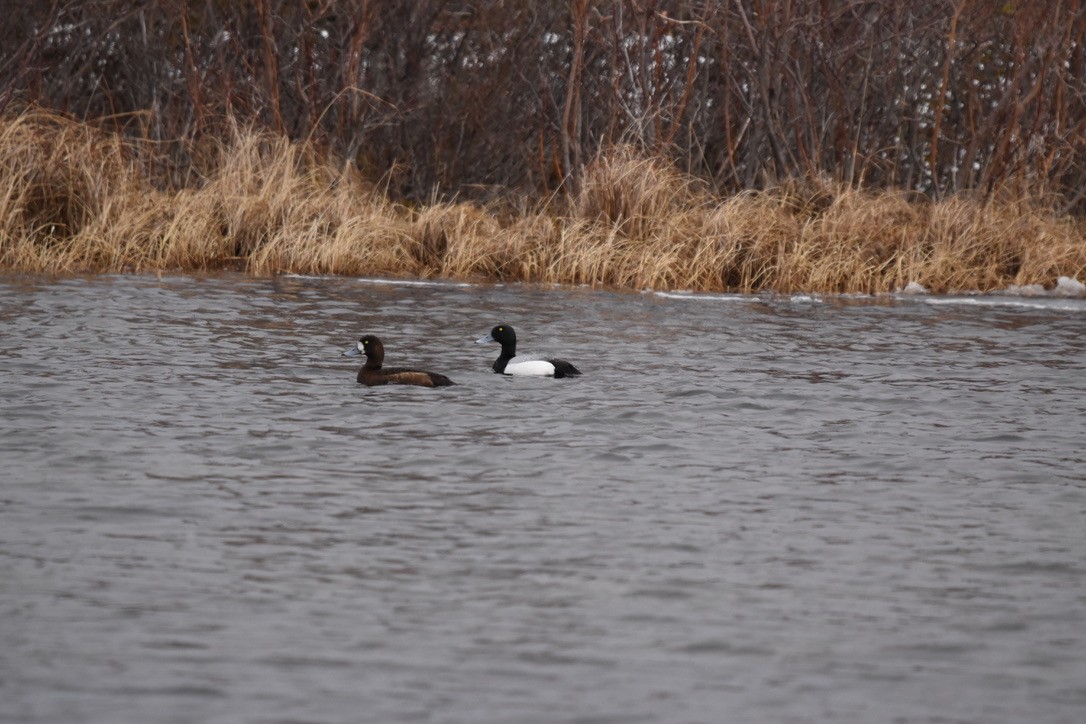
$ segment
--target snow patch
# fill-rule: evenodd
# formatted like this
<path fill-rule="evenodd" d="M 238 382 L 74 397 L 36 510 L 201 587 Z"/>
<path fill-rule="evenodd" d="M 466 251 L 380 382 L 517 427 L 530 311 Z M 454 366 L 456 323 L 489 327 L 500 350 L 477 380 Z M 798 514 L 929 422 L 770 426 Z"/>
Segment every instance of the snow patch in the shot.
<path fill-rule="evenodd" d="M 1086 297 L 1086 285 L 1073 278 L 1062 276 L 1057 279 L 1057 284 L 1052 293 L 1056 296 L 1067 297 Z"/>
<path fill-rule="evenodd" d="M 749 301 L 753 298 L 749 295 L 731 294 L 714 294 L 687 292 L 682 291 L 676 292 L 666 292 L 658 291 L 652 293 L 656 296 L 669 299 L 676 299 L 692 301 Z"/>
<path fill-rule="evenodd" d="M 383 285 L 409 286 L 432 287 L 472 287 L 470 283 L 446 281 L 437 281 L 375 278 L 366 278 L 356 278 L 355 281 L 366 284 Z"/>
<path fill-rule="evenodd" d="M 1046 296 L 1047 293 L 1042 284 L 1032 284 L 1030 285 L 1012 285 L 1008 287 L 1005 293 L 1011 296 L 1033 297 Z"/>
<path fill-rule="evenodd" d="M 1021 285 L 1011 285 L 1004 293 L 1009 296 L 1030 297 L 1047 297 L 1080 298 L 1086 297 L 1086 285 L 1073 278 L 1065 276 L 1060 276 L 1055 287 L 1048 291 L 1042 284 Z"/>

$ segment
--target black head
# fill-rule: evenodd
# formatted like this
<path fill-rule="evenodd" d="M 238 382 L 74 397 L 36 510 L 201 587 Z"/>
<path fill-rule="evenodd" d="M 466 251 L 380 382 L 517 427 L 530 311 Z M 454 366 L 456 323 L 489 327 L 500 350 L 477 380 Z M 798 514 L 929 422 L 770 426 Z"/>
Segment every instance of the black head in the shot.
<path fill-rule="evenodd" d="M 515 345 L 516 341 L 516 335 L 514 330 L 511 326 L 504 324 L 499 324 L 493 328 L 488 336 L 476 341 L 479 343 L 490 342 L 496 342 L 504 346 Z"/>
<path fill-rule="evenodd" d="M 380 339 L 373 335 L 365 335 L 359 339 L 355 346 L 351 347 L 343 353 L 346 356 L 357 356 L 363 353 L 367 358 L 367 366 L 372 367 L 380 367 L 383 361 L 384 352 L 382 343 Z"/>

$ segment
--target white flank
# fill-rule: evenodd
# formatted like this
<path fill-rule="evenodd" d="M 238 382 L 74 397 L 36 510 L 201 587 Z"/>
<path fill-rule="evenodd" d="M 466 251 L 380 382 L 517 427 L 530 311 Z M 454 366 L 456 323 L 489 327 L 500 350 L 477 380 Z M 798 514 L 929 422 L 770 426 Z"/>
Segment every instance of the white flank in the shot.
<path fill-rule="evenodd" d="M 542 360 L 533 360 L 529 361 L 519 362 L 510 361 L 506 366 L 504 372 L 505 375 L 527 376 L 553 376 L 555 372 L 555 368 L 552 363 Z"/>

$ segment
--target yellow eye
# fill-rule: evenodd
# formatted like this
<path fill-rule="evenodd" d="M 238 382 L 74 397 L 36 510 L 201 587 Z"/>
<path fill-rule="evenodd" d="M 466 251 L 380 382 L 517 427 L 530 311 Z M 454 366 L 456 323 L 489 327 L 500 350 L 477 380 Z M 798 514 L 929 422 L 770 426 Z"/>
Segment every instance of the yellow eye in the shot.
<path fill-rule="evenodd" d="M 500 326 L 498 328 L 499 333 L 500 332 L 504 331 L 504 328 Z"/>

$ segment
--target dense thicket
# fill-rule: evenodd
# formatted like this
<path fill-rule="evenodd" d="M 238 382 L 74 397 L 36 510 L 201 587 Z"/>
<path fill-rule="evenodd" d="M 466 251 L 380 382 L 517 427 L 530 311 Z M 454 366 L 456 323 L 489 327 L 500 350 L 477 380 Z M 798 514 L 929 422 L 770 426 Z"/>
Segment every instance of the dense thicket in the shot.
<path fill-rule="evenodd" d="M 180 183 L 193 168 L 189 141 L 220 132 L 225 118 L 257 123 L 293 138 L 315 139 L 374 178 L 383 176 L 393 196 L 424 199 L 430 196 L 486 197 L 504 191 L 546 193 L 565 186 L 575 191 L 583 168 L 603 147 L 624 142 L 671 159 L 721 192 L 763 187 L 791 177 L 824 176 L 850 184 L 908 189 L 937 197 L 962 191 L 1049 193 L 1065 210 L 1086 211 L 1086 11 L 1081 0 L 837 0 L 629 1 L 267 0 L 181 2 L 172 0 L 0 1 L 0 112 L 34 104 L 124 127 L 132 137 L 174 144 L 172 180 Z"/>

